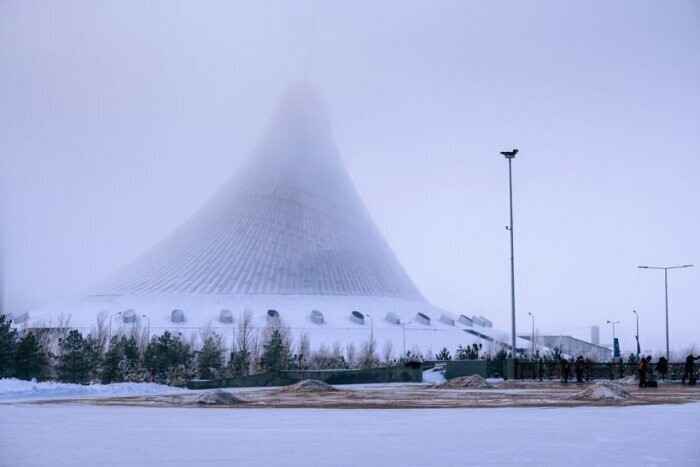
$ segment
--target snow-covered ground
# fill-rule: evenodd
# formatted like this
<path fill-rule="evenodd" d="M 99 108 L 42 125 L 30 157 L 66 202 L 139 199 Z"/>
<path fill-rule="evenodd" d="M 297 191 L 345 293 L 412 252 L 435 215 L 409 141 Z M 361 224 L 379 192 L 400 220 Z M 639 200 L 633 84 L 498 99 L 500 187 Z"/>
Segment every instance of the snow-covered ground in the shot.
<path fill-rule="evenodd" d="M 700 466 L 700 403 L 677 405 L 647 405 L 620 407 L 449 409 L 295 409 L 147 407 L 96 405 L 83 399 L 137 395 L 169 395 L 188 391 L 154 384 L 136 383 L 85 386 L 55 383 L 42 383 L 5 379 L 0 381 L 0 466 L 182 465 L 186 466 L 249 465 L 325 466 L 330 465 L 422 465 L 655 465 Z M 427 378 L 438 382 L 442 375 L 437 372 L 427 372 Z M 385 385 L 400 392 L 402 385 Z M 72 396 L 83 400 L 71 402 Z"/>
<path fill-rule="evenodd" d="M 181 389 L 152 383 L 117 383 L 106 385 L 97 384 L 91 385 L 84 385 L 50 382 L 41 382 L 11 379 L 0 379 L 0 402 L 30 399 L 48 399 L 78 397 L 99 397 L 130 396 L 164 394 L 172 394 L 185 391 Z"/>
<path fill-rule="evenodd" d="M 352 465 L 402 466 L 497 465 L 655 465 L 700 466 L 700 403 L 686 405 L 539 409 L 457 409 L 389 410 L 156 408 L 77 405 L 0 405 L 0 466 L 166 465 L 170 466 L 267 465 L 307 466 Z"/>

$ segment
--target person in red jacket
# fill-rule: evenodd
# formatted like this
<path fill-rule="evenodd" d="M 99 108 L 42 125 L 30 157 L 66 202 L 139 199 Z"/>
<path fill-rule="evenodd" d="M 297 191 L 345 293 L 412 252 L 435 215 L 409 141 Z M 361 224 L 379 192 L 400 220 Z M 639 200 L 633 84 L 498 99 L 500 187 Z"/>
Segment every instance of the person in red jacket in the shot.
<path fill-rule="evenodd" d="M 583 357 L 584 356 L 580 356 L 576 359 L 575 366 L 575 372 L 577 380 L 578 384 L 579 383 L 583 382 L 583 377 L 585 366 L 585 361 Z"/>
<path fill-rule="evenodd" d="M 568 379 L 570 374 L 570 364 L 568 360 L 562 356 L 561 360 L 561 364 L 562 378 L 564 383 L 568 383 Z"/>
<path fill-rule="evenodd" d="M 647 356 L 646 358 L 642 358 L 638 366 L 639 380 L 639 387 L 642 388 L 647 387 L 647 383 L 646 379 L 650 361 L 651 361 L 651 356 Z"/>

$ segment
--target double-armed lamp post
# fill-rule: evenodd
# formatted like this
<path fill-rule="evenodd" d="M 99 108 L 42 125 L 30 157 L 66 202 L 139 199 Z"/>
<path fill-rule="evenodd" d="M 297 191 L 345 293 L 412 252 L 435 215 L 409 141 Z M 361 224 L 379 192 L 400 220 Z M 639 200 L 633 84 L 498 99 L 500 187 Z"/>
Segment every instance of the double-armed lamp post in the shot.
<path fill-rule="evenodd" d="M 638 266 L 638 268 L 647 269 L 655 269 L 664 270 L 665 286 L 665 308 L 666 330 L 666 359 L 670 361 L 669 338 L 669 330 L 668 307 L 668 270 L 672 269 L 687 268 L 694 266 L 690 264 L 688 265 L 684 265 L 667 267 L 645 266 Z"/>
<path fill-rule="evenodd" d="M 503 155 L 508 161 L 509 179 L 510 223 L 506 228 L 510 233 L 510 254 L 511 276 L 511 316 L 512 324 L 511 328 L 512 346 L 512 351 L 513 363 L 510 377 L 514 378 L 515 374 L 515 366 L 514 361 L 516 357 L 516 335 L 515 312 L 515 297 L 514 274 L 514 248 L 513 225 L 513 201 L 512 178 L 512 160 L 518 152 L 518 148 L 511 151 L 504 151 L 499 154 Z"/>

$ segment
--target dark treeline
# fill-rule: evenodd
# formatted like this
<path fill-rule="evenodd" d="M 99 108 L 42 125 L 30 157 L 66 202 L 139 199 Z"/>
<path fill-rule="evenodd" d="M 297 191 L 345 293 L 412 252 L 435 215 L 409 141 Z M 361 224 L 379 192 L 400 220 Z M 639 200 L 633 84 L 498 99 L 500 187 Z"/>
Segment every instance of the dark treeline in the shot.
<path fill-rule="evenodd" d="M 63 323 L 51 328 L 14 329 L 4 315 L 0 315 L 0 378 L 15 377 L 21 379 L 53 380 L 82 384 L 97 383 L 144 382 L 149 381 L 171 385 L 181 386 L 191 379 L 217 379 L 243 376 L 281 370 L 300 369 L 306 370 L 368 368 L 397 365 L 426 360 L 456 360 L 487 359 L 489 366 L 489 376 L 499 376 L 509 355 L 503 346 L 484 349 L 480 343 L 457 347 L 453 357 L 446 347 L 434 355 L 429 351 L 425 356 L 415 347 L 396 359 L 390 341 L 378 352 L 375 341 L 365 341 L 357 348 L 353 342 L 343 346 L 338 341 L 330 347 L 323 344 L 312 352 L 309 336 L 302 333 L 294 343 L 289 329 L 280 319 L 271 319 L 264 328 L 253 327 L 252 312 L 246 311 L 239 317 L 232 346 L 227 347 L 223 337 L 210 326 L 206 326 L 188 338 L 175 331 L 165 331 L 159 335 L 150 335 L 138 324 L 129 326 L 127 330 L 120 328 L 112 335 L 105 313 L 98 317 L 97 325 L 86 334 Z M 558 357 L 546 355 L 545 360 Z"/>
<path fill-rule="evenodd" d="M 294 346 L 288 328 L 278 319 L 270 320 L 263 329 L 252 326 L 252 314 L 246 311 L 239 320 L 232 348 L 226 346 L 223 337 L 207 325 L 188 339 L 178 332 L 166 331 L 159 335 L 148 336 L 141 327 L 134 326 L 127 332 L 120 331 L 110 336 L 104 314 L 98 318 L 97 326 L 87 335 L 66 325 L 52 328 L 38 328 L 14 329 L 4 315 L 0 315 L 0 378 L 15 377 L 21 379 L 54 380 L 79 384 L 152 381 L 172 385 L 183 385 L 190 379 L 216 379 L 291 369 L 371 368 L 382 365 L 395 365 L 399 361 L 392 359 L 392 348 L 384 348 L 384 357 L 381 361 L 376 354 L 375 342 L 364 342 L 359 350 L 352 343 L 344 347 L 337 343 L 330 348 L 322 344 L 317 351 L 311 351 L 310 339 L 303 333 Z M 415 353 L 409 352 L 399 360 L 415 360 L 423 357 Z"/>

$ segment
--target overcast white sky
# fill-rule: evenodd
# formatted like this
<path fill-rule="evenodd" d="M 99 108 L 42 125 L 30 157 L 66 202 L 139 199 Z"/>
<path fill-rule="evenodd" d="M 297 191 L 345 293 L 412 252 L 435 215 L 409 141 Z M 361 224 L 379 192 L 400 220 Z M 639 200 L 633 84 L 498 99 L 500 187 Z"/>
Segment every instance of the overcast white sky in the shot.
<path fill-rule="evenodd" d="M 691 263 L 697 267 L 669 272 L 671 346 L 680 350 L 700 340 L 700 249 L 698 245 L 700 176 L 700 3 L 694 1 L 480 2 L 286 2 L 40 2 L 4 0 L 0 6 L 0 134 L 5 310 L 21 312 L 74 295 L 136 258 L 195 212 L 238 168 L 254 147 L 286 87 L 303 76 L 316 16 L 314 48 L 309 75 L 326 96 L 340 152 L 363 200 L 409 275 L 432 304 L 458 313 L 486 315 L 501 329 L 510 329 L 510 292 L 507 164 L 498 151 L 520 147 L 514 166 L 517 328 L 528 334 L 533 313 L 541 334 L 569 334 L 589 340 L 591 325 L 601 325 L 601 341 L 611 341 L 610 319 L 622 322 L 615 328 L 624 348 L 634 348 L 634 309 L 639 310 L 642 350 L 664 348 L 664 272 L 636 269 L 641 264 L 664 266 Z"/>

